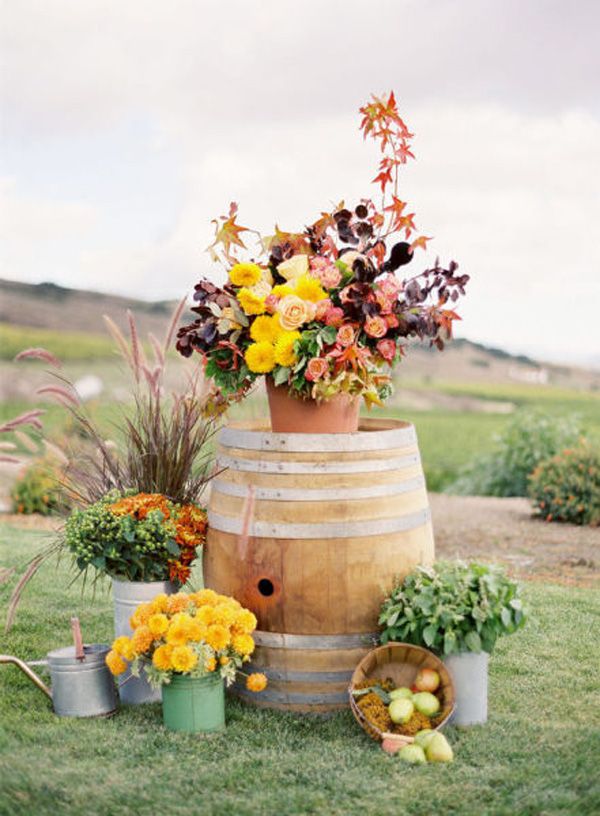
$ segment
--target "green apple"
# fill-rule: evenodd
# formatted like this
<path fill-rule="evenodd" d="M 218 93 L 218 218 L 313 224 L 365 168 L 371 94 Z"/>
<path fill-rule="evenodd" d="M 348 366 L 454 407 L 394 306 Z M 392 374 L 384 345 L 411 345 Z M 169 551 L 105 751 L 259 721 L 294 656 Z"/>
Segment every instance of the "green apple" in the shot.
<path fill-rule="evenodd" d="M 422 747 L 425 750 L 429 742 L 436 732 L 431 729 L 422 729 L 414 736 L 415 743 Z"/>
<path fill-rule="evenodd" d="M 407 698 L 405 699 L 411 699 L 414 693 L 407 687 L 399 687 L 389 692 L 389 696 L 391 700 Z"/>
<path fill-rule="evenodd" d="M 436 732 L 432 738 L 429 741 L 425 750 L 427 759 L 431 762 L 449 762 L 453 761 L 453 750 L 443 734 Z"/>
<path fill-rule="evenodd" d="M 413 695 L 412 700 L 417 711 L 429 717 L 435 715 L 440 709 L 440 703 L 437 697 L 428 692 L 420 692 Z"/>
<path fill-rule="evenodd" d="M 393 722 L 397 724 L 405 724 L 410 720 L 414 712 L 414 706 L 411 700 L 405 698 L 401 698 L 392 701 L 388 707 L 389 714 Z"/>
<path fill-rule="evenodd" d="M 411 764 L 421 764 L 426 763 L 426 756 L 422 747 L 414 743 L 413 744 L 409 744 L 400 749 L 398 755 L 400 759 Z"/>

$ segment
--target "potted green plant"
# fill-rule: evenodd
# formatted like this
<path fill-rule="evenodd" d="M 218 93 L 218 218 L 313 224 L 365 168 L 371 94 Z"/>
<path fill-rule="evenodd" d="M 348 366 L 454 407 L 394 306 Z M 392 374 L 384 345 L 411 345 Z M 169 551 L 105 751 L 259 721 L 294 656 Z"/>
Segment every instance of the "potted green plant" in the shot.
<path fill-rule="evenodd" d="M 391 368 L 402 360 L 411 339 L 426 339 L 442 351 L 456 319 L 455 302 L 464 291 L 470 276 L 460 273 L 454 260 L 445 268 L 439 263 L 405 279 L 398 271 L 413 260 L 416 250 L 425 248 L 429 238 L 417 234 L 413 215 L 398 195 L 399 171 L 412 155 L 411 133 L 399 113 L 393 92 L 385 97 L 373 96 L 360 110 L 362 136 L 373 139 L 381 152 L 374 182 L 383 200 L 378 205 L 368 196 L 349 208 L 343 202 L 300 232 L 285 232 L 276 227 L 274 236 L 263 236 L 239 223 L 237 204 L 232 203 L 228 213 L 215 219 L 215 240 L 209 249 L 212 259 L 223 264 L 229 280 L 221 288 L 205 277 L 194 288 L 196 320 L 178 331 L 177 348 L 186 358 L 198 353 L 215 388 L 215 400 L 223 407 L 242 398 L 259 378 L 265 377 L 273 432 L 337 433 L 357 431 L 361 397 L 367 405 L 382 404 L 391 393 Z M 245 249 L 244 239 L 254 234 L 259 240 L 246 259 L 239 253 Z"/>
<path fill-rule="evenodd" d="M 498 637 L 515 632 L 525 624 L 526 616 L 517 584 L 508 578 L 502 568 L 475 563 L 467 564 L 461 561 L 445 562 L 439 561 L 431 568 L 419 567 L 398 583 L 382 606 L 379 622 L 382 628 L 381 642 L 401 641 L 425 646 L 442 657 L 453 676 L 456 693 L 456 707 L 453 721 L 460 726 L 484 723 L 487 718 L 487 694 L 488 660 Z"/>
<path fill-rule="evenodd" d="M 164 725 L 171 730 L 208 733 L 223 730 L 225 726 L 224 684 L 231 685 L 254 650 L 255 645 L 252 635 L 257 623 L 256 617 L 233 598 L 220 595 L 208 588 L 193 593 L 161 594 L 137 607 L 132 617 L 132 635 L 117 638 L 105 660 L 113 675 L 122 676 L 129 667 L 135 677 L 144 668 L 152 685 L 162 691 Z M 246 686 L 251 691 L 262 691 L 267 685 L 266 677 L 259 673 L 247 675 Z"/>

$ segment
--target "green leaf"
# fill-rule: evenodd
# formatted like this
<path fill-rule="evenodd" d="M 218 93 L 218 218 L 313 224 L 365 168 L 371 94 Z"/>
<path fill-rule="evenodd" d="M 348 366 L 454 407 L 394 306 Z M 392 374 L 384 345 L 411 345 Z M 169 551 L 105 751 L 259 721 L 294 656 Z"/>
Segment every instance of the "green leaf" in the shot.
<path fill-rule="evenodd" d="M 172 555 L 178 557 L 181 552 L 181 548 L 173 539 L 169 539 L 165 542 L 167 551 Z"/>
<path fill-rule="evenodd" d="M 276 368 L 276 369 L 273 375 L 273 381 L 276 386 L 282 385 L 288 382 L 290 371 L 290 367 L 280 366 Z"/>
<path fill-rule="evenodd" d="M 464 640 L 467 647 L 469 651 L 474 652 L 480 652 L 482 644 L 481 643 L 481 639 L 478 633 L 474 631 L 469 631 L 465 636 Z"/>
<path fill-rule="evenodd" d="M 438 630 L 436 624 L 428 624 L 423 630 L 423 639 L 425 643 L 428 647 L 431 647 L 435 641 L 436 635 Z"/>

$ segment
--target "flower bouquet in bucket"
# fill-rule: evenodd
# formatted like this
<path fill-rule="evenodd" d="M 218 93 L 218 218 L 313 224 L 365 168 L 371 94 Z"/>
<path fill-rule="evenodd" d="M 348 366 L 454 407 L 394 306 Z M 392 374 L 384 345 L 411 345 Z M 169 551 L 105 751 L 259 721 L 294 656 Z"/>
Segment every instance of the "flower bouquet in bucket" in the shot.
<path fill-rule="evenodd" d="M 208 588 L 193 593 L 161 594 L 137 607 L 130 621 L 133 634 L 116 638 L 105 661 L 114 675 L 124 674 L 128 667 L 135 676 L 144 668 L 150 684 L 162 690 L 164 725 L 171 730 L 197 732 L 219 731 L 225 727 L 224 700 L 224 685 L 230 686 L 256 647 L 252 635 L 257 623 L 256 616 L 233 598 L 220 595 Z M 247 676 L 246 685 L 249 690 L 259 692 L 267 686 L 265 675 L 255 673 Z"/>
<path fill-rule="evenodd" d="M 397 274 L 430 239 L 416 232 L 414 217 L 398 194 L 399 170 L 411 157 L 412 134 L 399 114 L 393 93 L 386 99 L 374 97 L 360 110 L 362 134 L 375 140 L 382 151 L 375 182 L 382 196 L 378 205 L 368 196 L 349 208 L 342 202 L 300 232 L 285 232 L 276 227 L 274 235 L 264 236 L 238 223 L 237 205 L 232 204 L 228 214 L 215 220 L 216 236 L 209 252 L 227 269 L 228 281 L 221 287 L 204 278 L 195 286 L 196 320 L 178 331 L 177 348 L 186 358 L 199 351 L 214 388 L 214 406 L 217 410 L 244 396 L 258 378 L 266 375 L 273 431 L 297 431 L 307 410 L 312 431 L 351 431 L 357 428 L 360 397 L 369 405 L 382 403 L 391 393 L 391 368 L 402 358 L 410 338 L 427 339 L 440 350 L 451 335 L 453 321 L 459 318 L 452 305 L 463 292 L 469 276 L 458 274 L 455 261 L 444 268 L 439 262 L 408 279 Z M 238 255 L 245 248 L 246 233 L 257 236 L 257 248 L 248 259 Z"/>

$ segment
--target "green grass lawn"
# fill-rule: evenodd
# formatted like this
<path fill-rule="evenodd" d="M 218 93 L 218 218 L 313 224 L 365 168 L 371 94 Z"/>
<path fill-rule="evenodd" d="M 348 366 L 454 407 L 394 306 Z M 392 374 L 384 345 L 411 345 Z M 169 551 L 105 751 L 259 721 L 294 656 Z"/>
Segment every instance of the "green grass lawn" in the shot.
<path fill-rule="evenodd" d="M 0 812 L 1 816 L 59 814 L 118 816 L 122 814 L 340 814 L 394 814 L 526 815 L 572 814 L 579 816 L 600 812 L 600 689 L 598 681 L 598 635 L 600 624 L 600 598 L 597 592 L 530 583 L 525 592 L 532 619 L 522 632 L 500 642 L 491 662 L 489 724 L 468 730 L 445 729 L 455 750 L 456 762 L 445 766 L 408 767 L 382 753 L 345 712 L 326 719 L 285 715 L 250 708 L 232 700 L 227 703 L 228 732 L 208 740 L 164 731 L 159 705 L 125 708 L 110 720 L 70 720 L 56 718 L 42 694 L 12 666 L 0 666 Z M 69 616 L 79 614 L 86 641 L 109 641 L 112 629 L 111 596 L 102 591 L 82 597 L 79 586 L 69 586 L 67 564 L 45 566 L 31 584 L 11 633 L 0 635 L 1 650 L 28 659 L 41 658 L 50 649 L 70 642 Z M 13 565 L 40 547 L 42 535 L 0 526 L 0 566 Z M 10 592 L 3 586 L 0 597 L 3 612 Z"/>

